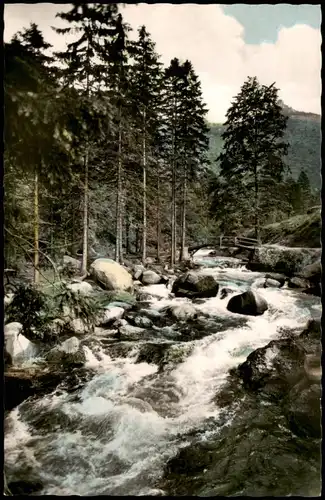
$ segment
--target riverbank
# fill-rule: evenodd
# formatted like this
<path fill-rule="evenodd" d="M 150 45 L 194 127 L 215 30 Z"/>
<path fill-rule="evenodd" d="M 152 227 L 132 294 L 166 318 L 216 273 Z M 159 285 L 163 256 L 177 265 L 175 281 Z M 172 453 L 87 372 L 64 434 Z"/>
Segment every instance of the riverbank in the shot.
<path fill-rule="evenodd" d="M 260 232 L 260 237 L 264 245 L 265 244 L 277 244 L 283 246 L 292 247 L 321 248 L 321 206 L 316 206 L 305 214 L 295 216 L 282 221 L 261 227 Z M 250 230 L 245 233 L 245 237 L 254 237 L 254 230 Z"/>

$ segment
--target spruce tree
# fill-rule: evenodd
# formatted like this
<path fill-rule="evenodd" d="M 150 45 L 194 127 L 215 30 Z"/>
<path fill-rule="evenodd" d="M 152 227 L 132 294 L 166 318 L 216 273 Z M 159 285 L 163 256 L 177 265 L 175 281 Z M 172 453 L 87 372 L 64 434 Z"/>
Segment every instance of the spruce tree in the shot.
<path fill-rule="evenodd" d="M 235 98 L 226 115 L 225 132 L 221 135 L 224 141 L 223 150 L 219 157 L 221 174 L 226 179 L 228 192 L 243 190 L 249 198 L 254 208 L 254 224 L 256 238 L 259 238 L 260 214 L 260 205 L 261 197 L 269 197 L 268 190 L 282 180 L 287 168 L 282 158 L 287 154 L 288 144 L 283 139 L 286 127 L 287 117 L 283 115 L 281 107 L 278 103 L 278 90 L 273 84 L 269 86 L 261 85 L 256 78 L 249 77 L 242 87 L 240 92 Z M 241 215 L 245 219 L 245 212 Z"/>
<path fill-rule="evenodd" d="M 205 154 L 208 148 L 208 128 L 205 121 L 207 110 L 202 100 L 201 85 L 191 63 L 186 60 L 183 64 L 176 58 L 171 61 L 170 65 L 165 71 L 165 100 L 164 104 L 165 110 L 165 124 L 163 131 L 165 146 L 165 156 L 171 168 L 172 199 L 171 204 L 171 264 L 175 265 L 177 240 L 177 205 L 176 201 L 178 191 L 182 193 L 179 205 L 181 209 L 181 246 L 180 259 L 183 259 L 186 239 L 186 204 L 188 189 L 188 181 L 195 178 L 206 162 Z"/>
<path fill-rule="evenodd" d="M 116 131 L 116 141 L 117 145 L 116 158 L 117 167 L 116 212 L 116 235 L 115 258 L 117 262 L 123 262 L 123 222 L 125 207 L 125 193 L 124 178 L 123 159 L 125 155 L 124 146 L 126 139 L 126 131 L 130 122 L 129 73 L 128 33 L 130 30 L 129 24 L 125 23 L 121 14 L 118 14 L 112 24 L 114 29 L 114 33 L 111 39 L 106 38 L 101 56 L 103 65 L 103 76 L 110 100 L 114 107 L 114 120 Z"/>
<path fill-rule="evenodd" d="M 297 182 L 297 184 L 299 187 L 301 198 L 301 207 L 300 207 L 302 214 L 307 209 L 310 204 L 312 197 L 310 183 L 309 178 L 305 170 L 303 169 L 302 169 L 299 175 Z"/>
<path fill-rule="evenodd" d="M 165 122 L 164 133 L 166 146 L 165 149 L 165 157 L 170 166 L 171 182 L 171 265 L 174 266 L 176 261 L 177 233 L 177 205 L 176 201 L 177 195 L 177 172 L 179 169 L 181 156 L 180 153 L 180 139 L 179 135 L 181 115 L 181 101 L 186 82 L 184 69 L 178 58 L 174 58 L 165 70 L 164 101 L 164 114 Z"/>
<path fill-rule="evenodd" d="M 207 164 L 207 153 L 209 145 L 208 130 L 209 130 L 205 120 L 207 109 L 203 101 L 201 85 L 192 65 L 188 60 L 183 64 L 185 84 L 182 94 L 180 104 L 180 110 L 179 137 L 181 158 L 180 163 L 182 170 L 181 176 L 182 202 L 181 231 L 181 243 L 180 260 L 183 260 L 185 256 L 186 238 L 186 214 L 188 187 L 189 180 L 198 179 Z"/>
<path fill-rule="evenodd" d="M 62 101 L 55 77 L 50 66 L 52 59 L 46 55 L 46 50 L 52 47 L 44 39 L 36 24 L 32 23 L 29 28 L 17 33 L 10 44 L 6 44 L 5 57 L 5 102 L 6 106 L 5 127 L 6 157 L 8 162 L 13 164 L 17 175 L 24 173 L 33 175 L 33 211 L 34 281 L 37 285 L 39 278 L 39 269 L 40 209 L 40 187 L 52 184 L 62 175 L 67 177 L 69 170 L 65 168 L 69 155 L 70 139 L 66 132 L 65 117 L 61 107 Z M 61 161 L 58 166 L 55 160 L 60 156 Z"/>
<path fill-rule="evenodd" d="M 102 90 L 103 82 L 101 71 L 100 59 L 107 49 L 107 40 L 116 34 L 115 22 L 118 15 L 118 9 L 116 4 L 86 4 L 78 2 L 72 4 L 72 9 L 68 12 L 62 12 L 56 15 L 71 24 L 71 27 L 61 29 L 55 28 L 56 32 L 63 35 L 71 33 L 79 33 L 80 37 L 74 42 L 68 44 L 66 51 L 56 53 L 57 58 L 66 65 L 61 74 L 64 82 L 79 90 L 82 117 L 84 125 L 84 133 L 80 135 L 80 147 L 82 151 L 84 169 L 83 188 L 84 192 L 83 201 L 83 238 L 82 265 L 81 269 L 83 274 L 87 272 L 89 211 L 89 165 L 91 140 L 96 135 L 93 126 L 93 119 L 100 108 L 100 115 L 106 107 L 108 112 L 110 112 Z"/>
<path fill-rule="evenodd" d="M 143 181 L 142 214 L 142 260 L 144 264 L 146 259 L 147 243 L 147 196 L 148 160 L 153 153 L 155 133 L 158 127 L 161 84 L 161 65 L 158 54 L 155 51 L 155 45 L 145 27 L 143 25 L 138 31 L 138 39 L 130 45 L 130 51 L 133 61 L 130 75 L 131 87 L 133 111 L 137 125 L 140 131 L 139 135 L 142 152 L 142 177 Z"/>

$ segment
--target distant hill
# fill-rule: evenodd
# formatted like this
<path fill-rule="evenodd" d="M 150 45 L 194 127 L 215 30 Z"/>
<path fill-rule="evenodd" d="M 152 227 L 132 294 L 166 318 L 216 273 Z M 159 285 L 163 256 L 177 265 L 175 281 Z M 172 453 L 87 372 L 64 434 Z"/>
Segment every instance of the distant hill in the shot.
<path fill-rule="evenodd" d="M 290 146 L 286 161 L 291 170 L 293 177 L 297 179 L 302 168 L 305 169 L 309 177 L 312 187 L 316 188 L 320 188 L 321 178 L 321 116 L 313 113 L 300 112 L 291 108 L 280 101 L 282 105 L 284 114 L 288 116 L 287 130 L 285 139 L 289 142 Z M 224 128 L 222 124 L 210 124 L 210 145 L 209 158 L 211 162 L 213 170 L 218 171 L 218 165 L 216 159 L 221 151 L 223 143 L 221 136 Z"/>

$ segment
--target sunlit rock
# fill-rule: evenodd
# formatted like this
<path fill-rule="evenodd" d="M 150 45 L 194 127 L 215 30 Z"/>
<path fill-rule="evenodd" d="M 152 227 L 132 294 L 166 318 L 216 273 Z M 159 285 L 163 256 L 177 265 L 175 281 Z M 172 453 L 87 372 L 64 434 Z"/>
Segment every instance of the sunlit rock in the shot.
<path fill-rule="evenodd" d="M 145 285 L 152 285 L 157 284 L 160 282 L 161 278 L 157 273 L 151 270 L 144 270 L 141 276 L 141 282 Z"/>
<path fill-rule="evenodd" d="M 87 333 L 89 330 L 89 326 L 86 322 L 79 318 L 75 318 L 71 320 L 69 324 L 69 328 L 76 334 L 81 335 Z"/>
<path fill-rule="evenodd" d="M 104 310 L 101 311 L 99 315 L 97 320 L 96 325 L 97 326 L 107 325 L 112 323 L 116 320 L 122 318 L 123 315 L 125 311 L 122 307 L 109 307 Z"/>
<path fill-rule="evenodd" d="M 7 306 L 13 301 L 14 295 L 13 293 L 8 293 L 10 294 L 5 295 L 4 300 L 4 305 Z"/>
<path fill-rule="evenodd" d="M 95 260 L 92 264 L 90 268 L 91 274 L 96 281 L 107 290 L 115 290 L 133 292 L 133 283 L 132 276 L 119 264 L 113 260 L 109 259 L 100 258 Z"/>
<path fill-rule="evenodd" d="M 145 269 L 143 265 L 134 265 L 133 268 L 133 276 L 134 280 L 139 280 L 141 276 Z"/>
<path fill-rule="evenodd" d="M 10 357 L 7 358 L 7 362 L 10 361 L 14 364 L 19 364 L 23 362 L 28 360 L 36 355 L 38 351 L 38 347 L 24 336 L 21 332 L 23 328 L 22 324 L 18 322 L 13 322 L 8 324 L 4 328 L 5 350 Z"/>

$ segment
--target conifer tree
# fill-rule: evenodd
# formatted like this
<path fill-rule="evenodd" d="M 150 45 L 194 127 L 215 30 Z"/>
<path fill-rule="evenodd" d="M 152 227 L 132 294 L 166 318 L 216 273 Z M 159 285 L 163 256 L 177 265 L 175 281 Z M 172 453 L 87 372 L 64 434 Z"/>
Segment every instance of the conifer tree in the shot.
<path fill-rule="evenodd" d="M 201 84 L 196 74 L 192 65 L 188 60 L 183 65 L 185 84 L 182 94 L 180 104 L 180 120 L 179 127 L 180 151 L 182 156 L 180 162 L 182 169 L 181 181 L 182 195 L 181 240 L 180 260 L 183 260 L 185 256 L 186 238 L 186 209 L 187 201 L 188 181 L 199 177 L 204 168 L 207 164 L 207 159 L 206 154 L 209 146 L 208 129 L 205 119 L 207 112 L 202 95 Z"/>
<path fill-rule="evenodd" d="M 206 160 L 205 156 L 208 146 L 208 128 L 205 122 L 206 109 L 202 100 L 201 86 L 190 61 L 181 62 L 176 58 L 171 61 L 170 65 L 165 71 L 165 125 L 163 132 L 165 143 L 165 154 L 171 168 L 172 201 L 171 206 L 171 264 L 175 265 L 177 240 L 177 211 L 176 202 L 177 194 L 180 190 L 182 194 L 180 205 L 182 209 L 181 220 L 181 245 L 180 260 L 184 257 L 186 233 L 186 203 L 189 179 L 197 175 Z"/>
<path fill-rule="evenodd" d="M 236 187 L 243 190 L 249 196 L 254 207 L 254 222 L 256 238 L 259 238 L 260 212 L 260 200 L 262 196 L 268 196 L 269 187 L 281 181 L 286 170 L 286 166 L 283 159 L 288 150 L 288 144 L 283 140 L 287 119 L 282 113 L 281 107 L 278 103 L 278 91 L 273 84 L 269 86 L 259 84 L 258 79 L 249 77 L 242 87 L 240 92 L 235 98 L 226 115 L 225 132 L 221 135 L 224 141 L 223 150 L 219 157 L 221 173 L 228 183 L 227 189 L 231 193 Z"/>
<path fill-rule="evenodd" d="M 56 32 L 63 35 L 71 33 L 80 33 L 78 40 L 67 45 L 67 50 L 56 54 L 59 60 L 66 64 L 62 73 L 63 81 L 79 89 L 82 117 L 84 124 L 84 132 L 80 137 L 80 145 L 82 152 L 84 167 L 83 189 L 84 193 L 83 206 L 83 244 L 81 269 L 83 274 L 87 272 L 89 209 L 89 163 L 91 139 L 95 134 L 92 120 L 99 110 L 102 114 L 105 107 L 108 112 L 107 103 L 103 98 L 102 86 L 103 82 L 101 72 L 100 59 L 107 49 L 108 39 L 116 34 L 115 25 L 118 9 L 116 4 L 86 4 L 78 2 L 72 4 L 72 9 L 68 12 L 62 12 L 56 15 L 73 26 L 61 29 L 55 28 Z"/>
<path fill-rule="evenodd" d="M 17 33 L 10 44 L 6 45 L 5 63 L 6 67 L 5 88 L 6 117 L 5 124 L 6 157 L 8 161 L 14 164 L 16 172 L 32 173 L 34 188 L 33 214 L 34 246 L 34 281 L 37 285 L 39 278 L 39 262 L 40 214 L 40 185 L 51 184 L 61 175 L 67 177 L 69 170 L 64 168 L 69 156 L 70 137 L 67 133 L 64 113 L 62 113 L 62 99 L 52 70 L 49 65 L 52 61 L 51 57 L 46 55 L 46 50 L 51 47 L 44 39 L 36 24 L 32 23 L 29 28 Z M 57 166 L 55 159 L 60 156 L 61 162 Z"/>
<path fill-rule="evenodd" d="M 123 221 L 125 192 L 123 166 L 123 156 L 125 156 L 123 148 L 126 139 L 124 127 L 127 130 L 130 119 L 129 115 L 130 109 L 129 86 L 128 35 L 130 28 L 128 24 L 124 22 L 122 14 L 118 14 L 112 24 L 114 32 L 111 39 L 106 38 L 101 56 L 103 65 L 102 69 L 103 76 L 110 100 L 115 109 L 114 118 L 115 127 L 117 131 L 117 147 L 116 156 L 117 170 L 116 209 L 116 235 L 115 258 L 117 262 L 123 262 Z"/>
<path fill-rule="evenodd" d="M 136 122 L 140 130 L 140 138 L 142 153 L 142 177 L 143 181 L 142 226 L 142 259 L 144 263 L 146 259 L 147 241 L 147 195 L 148 159 L 153 153 L 155 132 L 158 126 L 161 84 L 161 65 L 158 55 L 155 51 L 155 45 L 145 27 L 143 25 L 138 31 L 138 39 L 130 45 L 130 51 L 133 61 L 130 74 L 133 110 Z"/>
<path fill-rule="evenodd" d="M 312 196 L 309 178 L 305 170 L 303 169 L 302 169 L 299 175 L 297 182 L 297 184 L 299 188 L 301 199 L 301 207 L 300 205 L 301 212 L 303 212 L 307 209 L 310 204 Z"/>
<path fill-rule="evenodd" d="M 170 166 L 171 174 L 171 266 L 175 265 L 176 258 L 177 236 L 177 205 L 176 201 L 177 193 L 177 173 L 181 156 L 179 147 L 180 143 L 180 139 L 179 135 L 181 115 L 180 114 L 181 100 L 186 83 L 184 69 L 178 58 L 174 58 L 171 62 L 168 68 L 165 69 L 164 102 L 165 125 L 164 129 L 165 143 L 166 143 L 165 150 L 166 159 Z"/>

